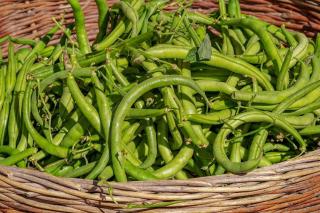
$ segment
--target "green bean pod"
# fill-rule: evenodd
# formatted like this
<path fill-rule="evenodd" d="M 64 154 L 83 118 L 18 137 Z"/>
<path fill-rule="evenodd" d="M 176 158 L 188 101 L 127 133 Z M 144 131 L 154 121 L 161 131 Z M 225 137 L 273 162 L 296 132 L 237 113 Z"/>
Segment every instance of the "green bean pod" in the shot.
<path fill-rule="evenodd" d="M 224 56 L 218 53 L 213 52 L 210 61 L 204 61 L 203 63 L 213 67 L 223 68 L 229 70 L 229 71 L 256 78 L 259 83 L 266 89 L 271 91 L 274 89 L 270 83 L 266 78 L 258 69 L 251 65 L 239 59 L 232 58 L 227 56 Z M 151 48 L 146 51 L 147 54 L 154 57 L 161 58 L 159 59 L 165 58 L 170 59 L 168 58 L 185 59 L 188 53 L 189 48 L 185 47 L 169 45 L 158 45 Z M 225 64 L 229 64 L 226 68 Z"/>
<path fill-rule="evenodd" d="M 9 166 L 11 166 L 24 159 L 37 152 L 37 148 L 28 148 L 30 149 L 26 149 L 26 150 L 16 154 L 11 155 L 11 156 L 6 158 L 2 160 L 0 160 L 0 165 Z"/>
<path fill-rule="evenodd" d="M 292 135 L 298 142 L 300 146 L 299 150 L 303 153 L 306 149 L 306 144 L 297 131 L 288 123 L 282 118 L 280 116 L 273 113 L 266 112 L 252 111 L 242 113 L 236 116 L 221 128 L 214 142 L 213 147 L 213 151 L 218 163 L 220 163 L 227 170 L 234 173 L 242 173 L 247 172 L 257 167 L 260 161 L 260 157 L 240 163 L 231 162 L 227 156 L 224 149 L 226 137 L 232 130 L 244 123 L 253 122 L 265 122 L 272 123 L 277 126 L 292 134 Z"/>
<path fill-rule="evenodd" d="M 33 83 L 29 81 L 24 97 L 23 106 L 24 104 L 23 113 L 23 118 L 24 124 L 31 135 L 39 147 L 46 152 L 54 156 L 65 158 L 68 156 L 69 150 L 65 148 L 57 146 L 47 141 L 44 137 L 40 135 L 34 127 L 30 119 L 30 104 L 32 89 Z"/>
<path fill-rule="evenodd" d="M 77 37 L 77 42 L 78 40 L 79 47 L 82 53 L 85 54 L 90 53 L 91 51 L 88 39 L 87 34 L 85 27 L 85 19 L 84 14 L 81 8 L 81 6 L 78 0 L 68 0 L 68 2 L 71 6 L 73 11 L 73 14 L 75 18 L 75 25 Z"/>
<path fill-rule="evenodd" d="M 101 134 L 101 124 L 97 110 L 90 104 L 86 101 L 85 97 L 82 93 L 73 75 L 69 74 L 67 78 L 67 85 L 71 94 L 77 105 L 85 117 L 98 133 Z"/>
<path fill-rule="evenodd" d="M 101 129 L 103 130 L 104 144 L 101 156 L 99 160 L 92 171 L 86 176 L 86 179 L 95 179 L 103 170 L 107 165 L 109 161 L 109 154 L 110 150 L 109 145 L 109 134 L 112 115 L 112 113 L 109 101 L 105 95 L 104 92 L 104 87 L 100 81 L 95 73 L 93 73 L 92 78 L 93 81 L 95 85 L 95 91 L 97 102 L 100 117 L 101 125 L 102 125 Z"/>
<path fill-rule="evenodd" d="M 126 181 L 126 177 L 123 166 L 121 162 L 123 162 L 123 157 L 120 150 L 121 131 L 120 130 L 125 117 L 129 109 L 138 98 L 143 94 L 155 88 L 160 87 L 179 84 L 180 85 L 190 86 L 201 94 L 208 103 L 208 101 L 204 93 L 200 89 L 196 83 L 189 79 L 184 77 L 178 76 L 162 76 L 160 77 L 154 77 L 145 81 L 131 89 L 122 100 L 119 105 L 115 113 L 114 118 L 112 123 L 111 138 L 111 145 L 112 161 L 114 169 L 115 176 L 118 181 L 124 182 Z"/>

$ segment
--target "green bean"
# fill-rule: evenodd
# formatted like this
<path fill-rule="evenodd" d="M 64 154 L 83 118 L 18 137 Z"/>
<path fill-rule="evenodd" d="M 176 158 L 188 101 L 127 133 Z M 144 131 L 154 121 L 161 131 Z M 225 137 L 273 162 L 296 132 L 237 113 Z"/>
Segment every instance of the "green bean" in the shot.
<path fill-rule="evenodd" d="M 312 103 L 299 109 L 295 111 L 284 113 L 283 113 L 284 115 L 297 116 L 309 113 L 320 108 L 320 101 L 316 101 Z"/>
<path fill-rule="evenodd" d="M 4 145 L 5 136 L 6 136 L 8 122 L 9 112 L 10 108 L 11 96 L 7 96 L 5 99 L 4 104 L 0 113 L 0 146 Z M 10 145 L 12 145 L 11 143 Z M 13 146 L 12 148 L 14 148 Z"/>
<path fill-rule="evenodd" d="M 33 83 L 29 81 L 26 91 L 25 90 L 23 105 L 24 105 L 23 112 L 23 118 L 24 124 L 38 146 L 46 152 L 54 156 L 60 157 L 63 158 L 67 157 L 69 151 L 65 148 L 57 146 L 47 141 L 44 137 L 40 135 L 34 127 L 30 119 L 30 103 Z"/>
<path fill-rule="evenodd" d="M 111 166 L 107 166 L 107 168 L 106 166 L 100 174 L 99 174 L 98 178 L 101 180 L 107 180 L 111 178 L 114 174 L 113 175 L 113 170 Z"/>
<path fill-rule="evenodd" d="M 51 56 L 55 48 L 54 46 L 48 46 L 46 47 L 42 50 L 39 52 L 39 56 L 46 58 L 47 58 Z M 40 63 L 39 66 L 41 66 Z"/>
<path fill-rule="evenodd" d="M 248 39 L 247 38 L 244 33 L 242 29 L 238 28 L 235 28 L 234 31 L 236 33 L 237 37 L 243 46 L 246 44 Z"/>
<path fill-rule="evenodd" d="M 29 160 L 34 163 L 46 157 L 46 153 L 44 151 L 40 151 L 36 153 L 29 157 Z"/>
<path fill-rule="evenodd" d="M 267 91 L 263 91 L 256 93 L 248 92 L 236 91 L 232 94 L 232 98 L 236 100 L 247 101 L 249 101 L 253 103 L 276 104 L 280 103 L 281 102 L 303 88 L 309 81 L 309 75 L 307 70 L 307 66 L 303 63 L 301 65 L 301 71 L 298 79 L 294 86 L 282 91 L 273 91 L 271 92 Z"/>
<path fill-rule="evenodd" d="M 171 146 L 173 150 L 179 149 L 182 145 L 183 144 L 183 140 L 176 123 L 175 120 L 173 112 L 168 112 L 166 115 L 167 121 L 171 135 L 172 135 L 173 139 Z M 166 106 L 172 107 L 174 102 L 172 101 L 170 101 L 170 89 L 168 88 L 164 88 L 162 92 L 163 94 L 164 102 Z"/>
<path fill-rule="evenodd" d="M 296 32 L 295 31 L 294 36 L 297 40 L 298 44 L 295 48 L 294 47 L 292 59 L 290 63 L 289 68 L 292 68 L 298 61 L 303 59 L 306 55 L 308 50 L 308 43 L 309 45 L 308 39 L 305 35 L 301 33 Z"/>
<path fill-rule="evenodd" d="M 71 172 L 74 168 L 71 166 L 64 166 L 59 170 L 54 172 L 53 175 L 60 177 L 64 177 L 67 173 Z"/>
<path fill-rule="evenodd" d="M 278 27 L 274 25 L 271 25 L 271 24 L 267 26 L 267 31 L 273 35 L 277 38 L 284 42 L 286 42 L 286 38 L 284 34 L 283 34 L 281 29 Z"/>
<path fill-rule="evenodd" d="M 311 135 L 320 134 L 320 126 L 318 125 L 314 125 L 316 126 L 308 126 L 298 132 L 302 135 Z"/>
<path fill-rule="evenodd" d="M 144 33 L 148 30 L 143 28 L 148 25 L 146 25 L 145 22 L 147 22 L 146 18 L 148 11 L 145 9 L 142 14 L 143 15 L 140 15 L 137 25 L 137 30 L 138 34 L 140 33 Z"/>
<path fill-rule="evenodd" d="M 263 147 L 263 149 L 264 153 L 275 150 L 282 151 L 288 151 L 291 149 L 285 145 L 281 144 L 265 143 Z M 302 136 L 301 132 L 302 131 L 299 132 Z"/>
<path fill-rule="evenodd" d="M 227 14 L 226 12 L 227 8 L 226 10 L 226 5 L 224 0 L 219 0 L 218 3 L 220 16 L 221 18 L 225 18 Z"/>
<path fill-rule="evenodd" d="M 234 135 L 237 137 L 239 137 L 234 141 L 233 142 L 231 146 L 230 156 L 230 160 L 233 162 L 241 162 L 241 155 L 240 151 L 242 140 L 243 142 L 243 137 L 241 137 L 241 132 L 237 134 Z"/>
<path fill-rule="evenodd" d="M 71 94 L 77 105 L 85 117 L 98 133 L 101 134 L 101 124 L 97 110 L 90 104 L 86 101 L 84 96 L 81 91 L 78 85 L 75 80 L 74 76 L 71 74 L 69 74 L 67 78 L 67 85 L 69 89 Z"/>
<path fill-rule="evenodd" d="M 234 47 L 233 46 L 231 42 L 231 40 L 229 36 L 228 31 L 225 25 L 222 29 L 223 40 L 222 49 L 222 53 L 225 55 L 234 55 L 235 53 Z"/>
<path fill-rule="evenodd" d="M 8 35 L 4 36 L 0 38 L 0 43 L 1 45 L 11 39 L 12 38 Z"/>
<path fill-rule="evenodd" d="M 194 11 L 190 12 L 192 11 L 188 12 L 187 13 L 187 17 L 191 20 L 195 22 L 200 24 L 211 25 L 215 23 L 215 19 L 212 18 L 208 16 L 201 13 L 199 13 Z"/>
<path fill-rule="evenodd" d="M 285 29 L 285 25 L 281 25 L 281 30 L 284 36 L 285 36 L 288 43 L 291 47 L 295 47 L 299 44 L 298 43 L 295 39 L 293 35 L 290 33 L 292 32 L 290 32 Z"/>
<path fill-rule="evenodd" d="M 289 83 L 287 78 L 286 77 L 288 74 L 289 68 L 289 64 L 291 60 L 293 53 L 293 49 L 290 48 L 287 53 L 285 57 L 284 61 L 281 67 L 279 77 L 278 75 L 276 89 L 279 90 L 284 90 L 288 88 Z"/>
<path fill-rule="evenodd" d="M 197 84 L 188 78 L 177 76 L 171 75 L 173 76 L 168 76 L 154 77 L 143 82 L 139 84 L 129 91 L 122 100 L 119 105 L 115 113 L 113 123 L 112 121 L 111 140 L 111 145 L 112 161 L 114 169 L 115 176 L 117 180 L 122 182 L 126 181 L 126 178 L 123 167 L 121 164 L 122 158 L 120 151 L 119 143 L 121 136 L 120 128 L 126 115 L 129 110 L 129 108 L 141 95 L 150 90 L 159 87 L 178 84 L 192 87 L 194 89 L 200 93 L 204 98 L 207 101 L 205 94 L 201 91 Z"/>
<path fill-rule="evenodd" d="M 126 28 L 126 26 L 124 20 L 120 20 L 118 23 L 118 24 L 114 30 L 104 39 L 100 42 L 94 45 L 93 48 L 98 51 L 104 50 L 106 48 L 112 45 L 124 32 Z"/>
<path fill-rule="evenodd" d="M 170 149 L 168 141 L 168 127 L 166 122 L 164 118 L 162 118 L 158 123 L 157 136 L 158 146 L 158 150 L 160 155 L 165 162 L 165 163 L 169 163 L 173 158 L 173 154 L 171 150 Z M 186 174 L 182 170 L 178 172 L 177 172 L 175 176 L 178 179 L 186 179 L 188 178 Z"/>
<path fill-rule="evenodd" d="M 236 106 L 236 105 L 232 100 L 228 99 L 223 99 L 225 100 L 218 100 L 214 101 L 211 105 L 210 103 L 210 108 L 213 110 L 218 111 L 226 109 L 229 109 Z"/>
<path fill-rule="evenodd" d="M 196 113 L 197 110 L 194 104 L 194 98 L 192 95 L 193 90 L 188 87 L 181 86 L 180 91 L 181 89 L 182 103 L 184 113 L 188 114 L 192 114 Z M 206 138 L 203 133 L 203 130 L 201 126 L 196 124 L 191 124 L 191 127 L 201 142 L 200 144 L 207 145 L 209 144 L 208 140 Z M 191 71 L 185 67 L 184 67 L 181 72 L 182 75 L 191 79 Z"/>
<path fill-rule="evenodd" d="M 22 111 L 23 105 L 22 107 L 23 97 L 23 93 L 25 89 L 27 81 L 26 83 L 27 72 L 28 73 L 31 66 L 34 62 L 35 61 L 35 57 L 32 55 L 30 54 L 33 52 L 30 52 L 29 55 L 30 56 L 28 60 L 27 58 L 21 69 L 17 77 L 16 82 L 14 93 L 14 98 L 18 105 L 17 116 L 20 117 L 21 117 Z"/>
<path fill-rule="evenodd" d="M 191 44 L 188 40 L 183 37 L 179 36 L 181 37 L 178 37 L 172 40 L 172 42 L 174 45 L 183 46 L 191 46 Z"/>
<path fill-rule="evenodd" d="M 22 151 L 26 149 L 28 145 L 28 140 L 29 134 L 25 126 L 26 125 L 22 125 L 22 133 L 20 137 L 20 139 L 17 145 L 16 144 L 16 148 L 20 151 Z"/>
<path fill-rule="evenodd" d="M 69 178 L 75 178 L 80 177 L 87 174 L 88 173 L 94 168 L 97 162 L 96 161 L 92 161 L 94 162 L 91 162 L 83 166 L 80 166 L 80 167 L 68 172 L 68 173 L 65 174 L 64 177 Z"/>
<path fill-rule="evenodd" d="M 81 6 L 78 0 L 68 0 L 68 2 L 71 6 L 73 11 L 73 13 L 75 20 L 75 25 L 77 37 L 77 41 L 78 41 L 80 51 L 84 54 L 90 53 L 91 51 L 88 39 L 87 34 L 85 27 L 85 21 L 84 14 L 81 8 Z"/>
<path fill-rule="evenodd" d="M 0 165 L 9 166 L 13 165 L 22 160 L 37 152 L 37 148 L 28 148 L 30 149 L 26 149 L 26 150 L 16 154 L 11 155 L 11 156 L 6 158 L 2 160 L 0 160 Z"/>
<path fill-rule="evenodd" d="M 127 144 L 135 139 L 136 136 L 141 132 L 144 127 L 145 126 L 142 126 L 140 122 L 137 122 L 131 125 L 127 128 L 124 129 L 123 132 L 122 142 L 123 144 Z"/>
<path fill-rule="evenodd" d="M 178 173 L 181 169 L 185 167 L 189 160 L 191 159 L 194 152 L 194 151 L 190 146 L 186 145 L 184 145 L 173 159 L 168 163 L 164 166 L 157 170 L 153 173 L 157 178 L 162 179 L 167 179 L 172 177 Z"/>
<path fill-rule="evenodd" d="M 255 19 L 249 18 L 237 18 L 239 19 L 234 18 L 236 19 L 225 20 L 221 21 L 221 24 L 226 25 L 240 26 L 248 28 L 258 35 L 265 50 L 267 54 L 273 62 L 275 67 L 276 73 L 277 74 L 279 74 L 281 66 L 282 61 L 278 51 L 276 47 L 272 41 L 270 36 L 268 32 L 264 29 L 268 26 L 263 22 Z"/>
<path fill-rule="evenodd" d="M 134 37 L 138 35 L 138 14 L 136 10 L 128 3 L 124 1 L 119 1 L 120 7 L 124 15 L 131 21 L 132 25 L 131 37 Z"/>
<path fill-rule="evenodd" d="M 190 114 L 186 115 L 186 118 L 190 121 L 198 123 L 203 124 L 217 125 L 223 123 L 224 121 L 225 120 L 230 118 L 236 114 L 236 110 L 234 109 L 226 109 L 224 110 L 223 110 L 206 114 Z"/>
<path fill-rule="evenodd" d="M 161 116 L 165 114 L 171 110 L 167 108 L 162 108 L 164 109 L 130 109 L 130 110 L 127 115 L 126 119 L 138 119 L 149 118 Z"/>
<path fill-rule="evenodd" d="M 291 95 L 291 96 L 287 98 L 276 107 L 273 111 L 273 112 L 277 113 L 281 113 L 285 111 L 286 109 L 290 107 L 294 107 L 300 104 L 300 102 L 302 106 L 304 106 L 309 103 L 310 97 L 308 96 L 314 95 L 314 92 L 318 92 L 320 85 L 320 81 L 317 81 L 308 85 L 304 88 Z M 313 100 L 315 99 L 310 99 Z M 312 100 L 311 103 L 313 102 Z"/>
<path fill-rule="evenodd" d="M 84 133 L 87 126 L 87 122 L 84 122 L 85 120 L 79 109 L 76 109 L 71 115 L 68 120 L 54 137 L 52 141 L 52 143 L 56 145 L 63 144 L 70 144 L 65 146 L 73 146 L 71 145 L 75 144 Z M 86 100 L 91 103 L 92 99 L 92 94 L 91 90 L 90 90 L 86 97 Z M 62 141 L 65 140 L 64 142 Z"/>
<path fill-rule="evenodd" d="M 53 51 L 51 55 L 50 56 L 50 57 L 47 62 L 47 64 L 52 65 L 57 61 L 63 52 L 63 50 L 60 44 L 59 44 L 55 46 Z"/>
<path fill-rule="evenodd" d="M 287 115 L 285 116 L 285 120 L 297 129 L 299 129 L 312 125 L 315 119 L 315 117 L 313 113 L 308 113 L 306 114 L 301 116 L 297 116 Z"/>
<path fill-rule="evenodd" d="M 248 154 L 248 160 L 253 160 L 259 158 L 263 152 L 263 147 L 267 138 L 268 134 L 268 131 L 264 129 L 262 130 L 261 130 L 257 133 L 254 135 Z"/>
<path fill-rule="evenodd" d="M 231 86 L 223 82 L 217 82 L 213 80 L 198 80 L 197 83 L 203 91 L 208 92 L 220 92 L 225 94 L 230 95 L 238 90 Z M 193 94 L 193 91 L 192 92 Z"/>
<path fill-rule="evenodd" d="M 44 123 L 40 114 L 38 110 L 38 103 L 37 96 L 39 96 L 42 94 L 37 94 L 37 91 L 34 91 L 31 98 L 32 99 L 31 104 L 31 112 L 33 117 L 40 126 L 43 127 Z"/>
<path fill-rule="evenodd" d="M 65 159 L 61 159 L 49 164 L 44 167 L 44 171 L 48 173 L 52 173 L 57 169 L 60 167 L 61 167 L 67 163 Z"/>
<path fill-rule="evenodd" d="M 236 0 L 230 0 L 228 3 L 228 9 L 227 7 L 229 17 L 234 18 L 239 17 L 237 16 L 239 15 L 237 10 L 238 6 L 237 8 L 238 1 Z"/>
<path fill-rule="evenodd" d="M 312 74 L 311 79 L 312 77 L 312 82 L 313 82 L 320 79 L 320 58 L 318 57 L 313 57 L 312 60 Z"/>
<path fill-rule="evenodd" d="M 272 164 L 273 163 L 269 161 L 266 157 L 262 157 L 259 163 L 258 167 L 262 167 L 271 166 Z"/>
<path fill-rule="evenodd" d="M 109 137 L 110 139 L 109 134 L 112 115 L 112 112 L 111 107 L 109 101 L 105 95 L 104 92 L 104 87 L 100 81 L 95 73 L 93 73 L 92 78 L 93 83 L 94 81 L 95 87 L 95 92 L 97 100 L 98 110 L 103 132 L 103 134 L 105 141 L 102 153 L 100 158 L 93 170 L 86 176 L 86 179 L 95 179 L 103 170 L 107 165 L 109 161 Z"/>
<path fill-rule="evenodd" d="M 0 146 L 0 154 L 12 155 L 20 152 L 16 149 L 9 146 L 3 145 L 5 146 Z"/>
<path fill-rule="evenodd" d="M 103 0 L 95 0 L 98 10 L 98 21 L 99 31 L 96 38 L 96 42 L 100 42 L 105 36 L 106 35 L 106 31 L 108 24 L 108 16 L 109 18 L 108 9 L 108 5 L 107 1 Z"/>
<path fill-rule="evenodd" d="M 252 111 L 242 113 L 236 116 L 221 128 L 214 142 L 213 147 L 213 151 L 218 163 L 220 164 L 227 170 L 234 173 L 241 173 L 249 171 L 255 168 L 259 163 L 260 157 L 253 160 L 249 160 L 245 162 L 239 163 L 231 162 L 228 158 L 224 150 L 225 142 L 227 135 L 234 129 L 244 123 L 253 122 L 266 122 L 271 123 L 283 129 L 292 135 L 298 142 L 300 146 L 299 150 L 303 153 L 306 149 L 306 145 L 304 141 L 296 130 L 282 118 L 280 116 L 273 113 L 266 112 Z M 232 127 L 232 129 L 229 128 Z"/>
<path fill-rule="evenodd" d="M 278 163 L 282 161 L 284 157 L 289 156 L 290 158 L 290 153 L 288 152 L 269 152 L 265 154 L 265 158 L 271 162 L 274 163 Z"/>
<path fill-rule="evenodd" d="M 200 177 L 204 176 L 205 175 L 201 168 L 198 167 L 200 166 L 198 166 L 193 158 L 191 158 L 188 162 L 186 166 L 185 165 L 184 169 L 189 171 L 194 174 L 195 174 Z M 209 168 L 212 169 L 210 174 L 214 174 L 213 173 L 215 169 L 214 164 Z M 178 174 L 185 171 L 182 170 L 178 172 L 175 177 L 177 177 Z"/>
<path fill-rule="evenodd" d="M 190 36 L 197 47 L 200 46 L 201 42 L 201 41 L 193 27 L 191 25 L 191 23 L 190 23 L 188 18 L 187 17 L 183 17 L 183 22 L 185 26 L 188 31 Z"/>
<path fill-rule="evenodd" d="M 174 113 L 170 111 L 166 115 L 168 126 L 173 139 L 171 146 L 171 148 L 175 150 L 180 148 L 183 143 L 183 140 L 176 123 L 175 120 Z M 161 91 L 163 98 L 165 106 L 173 109 L 178 107 L 173 97 L 174 95 L 174 91 L 170 88 L 162 88 Z M 153 63 L 147 62 L 143 62 L 143 66 L 148 72 L 155 70 L 157 67 L 157 65 Z M 162 75 L 158 73 L 154 73 L 153 76 L 160 76 Z"/>
<path fill-rule="evenodd" d="M 235 56 L 238 57 L 248 63 L 253 64 L 262 64 L 266 62 L 267 62 L 267 58 L 265 54 L 264 53 L 260 53 L 256 55 L 245 55 Z"/>
<path fill-rule="evenodd" d="M 228 29 L 228 33 L 230 37 L 230 39 L 234 47 L 234 53 L 237 54 L 242 54 L 245 50 L 245 48 L 240 40 L 234 30 L 230 29 Z"/>
<path fill-rule="evenodd" d="M 11 94 L 14 89 L 16 81 L 17 60 L 14 52 L 14 47 L 12 43 L 10 41 L 8 51 L 8 69 L 6 73 L 6 94 L 11 95 Z"/>
<path fill-rule="evenodd" d="M 72 98 L 72 96 L 69 90 L 68 86 L 64 85 L 63 90 L 63 92 L 59 101 L 59 114 L 60 116 L 58 118 L 56 127 L 58 128 L 62 127 L 61 126 L 68 114 L 70 114 L 74 107 L 74 102 Z"/>
<path fill-rule="evenodd" d="M 52 66 L 44 66 L 46 67 L 42 67 L 38 69 L 36 69 L 30 72 L 30 76 L 35 79 L 40 80 L 42 80 L 48 77 L 54 73 L 54 67 Z"/>
<path fill-rule="evenodd" d="M 77 143 L 85 133 L 87 129 L 89 126 L 85 117 L 81 114 L 77 122 L 71 127 L 69 128 L 67 126 L 67 129 L 69 129 L 67 133 L 62 134 L 62 135 L 60 136 L 64 138 L 61 140 L 61 146 L 64 147 L 71 147 Z M 57 144 L 58 140 L 54 143 Z"/>
<path fill-rule="evenodd" d="M 150 120 L 147 120 L 146 130 L 146 134 L 148 145 L 148 153 L 147 157 L 144 161 L 139 167 L 144 169 L 149 167 L 154 164 L 155 161 L 157 156 L 157 141 L 156 132 L 154 126 Z M 147 131 L 148 127 L 151 130 Z"/>
<path fill-rule="evenodd" d="M 125 161 L 124 164 L 125 169 L 127 173 L 135 179 L 138 180 L 142 181 L 145 180 L 154 180 L 158 178 L 155 176 L 150 172 L 148 170 L 142 169 L 133 165 L 133 164 L 128 161 Z"/>
<path fill-rule="evenodd" d="M 261 46 L 259 41 L 259 37 L 255 34 L 256 35 L 251 36 L 247 43 L 246 48 L 243 54 L 244 55 L 255 55 L 259 53 L 261 49 Z"/>
<path fill-rule="evenodd" d="M 244 62 L 241 60 L 222 55 L 218 53 L 213 52 L 210 61 L 206 61 L 202 63 L 215 67 L 223 68 L 228 70 L 232 72 L 238 73 L 243 75 L 247 75 L 251 77 L 255 77 L 260 84 L 267 90 L 273 90 L 273 87 L 263 74 L 256 68 L 249 64 Z M 148 55 L 159 58 L 168 58 L 185 59 L 188 53 L 189 48 L 177 46 L 169 45 L 158 45 L 151 48 L 146 51 Z M 224 64 L 228 63 L 227 68 Z"/>
<path fill-rule="evenodd" d="M 10 41 L 9 43 L 11 43 L 11 42 L 17 44 L 26 45 L 30 45 L 28 46 L 34 47 L 36 45 L 36 41 L 31 39 L 25 38 L 18 38 L 10 37 Z"/>
<path fill-rule="evenodd" d="M 110 34 L 106 37 L 100 42 L 94 45 L 93 48 L 98 51 L 104 50 L 105 49 L 110 46 L 125 32 L 126 26 L 125 20 L 123 18 L 121 19 L 120 19 L 117 25 Z M 143 2 L 142 0 L 138 0 L 133 2 L 132 9 L 136 10 L 136 11 L 142 6 Z M 102 56 L 103 58 L 103 55 Z"/>
<path fill-rule="evenodd" d="M 6 68 L 5 66 L 1 66 L 0 69 L 0 110 L 1 110 L 5 101 L 6 95 Z"/>
<path fill-rule="evenodd" d="M 314 55 L 319 58 L 320 56 L 320 34 L 318 33 L 317 33 L 315 45 L 315 51 Z"/>

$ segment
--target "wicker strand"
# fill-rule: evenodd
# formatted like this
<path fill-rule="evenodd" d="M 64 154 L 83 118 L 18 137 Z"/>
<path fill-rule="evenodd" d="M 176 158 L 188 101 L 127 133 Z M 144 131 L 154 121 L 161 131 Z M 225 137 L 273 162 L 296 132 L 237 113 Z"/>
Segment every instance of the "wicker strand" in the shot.
<path fill-rule="evenodd" d="M 59 178 L 34 170 L 0 166 L 0 209 L 9 212 L 113 212 L 250 212 L 317 212 L 320 208 L 320 149 L 294 159 L 265 168 L 258 169 L 245 175 L 236 175 L 228 174 L 220 176 L 202 177 L 188 180 L 140 181 L 125 183 L 110 183 L 101 186 L 95 181 Z M 66 0 L 31 0 L 27 1 L 13 0 L 0 0 L 0 36 L 9 35 L 16 37 L 38 38 L 45 33 L 54 23 L 51 17 L 55 17 L 58 21 L 64 18 L 64 24 L 73 23 L 73 18 L 71 9 L 67 4 Z M 278 26 L 285 24 L 287 28 L 298 30 L 312 37 L 320 28 L 320 0 L 241 0 L 241 6 L 243 13 L 256 16 Z M 85 11 L 89 40 L 93 41 L 97 32 L 97 14 L 94 0 L 81 0 L 81 4 Z M 205 1 L 195 0 L 191 9 L 206 13 L 218 10 L 217 0 L 211 0 Z M 178 7 L 177 3 L 173 2 L 165 9 L 174 10 Z M 59 34 L 50 42 L 53 44 L 59 42 Z M 211 28 L 213 34 L 220 34 Z M 3 46 L 4 54 L 7 47 Z M 110 5 L 116 1 L 109 1 Z"/>

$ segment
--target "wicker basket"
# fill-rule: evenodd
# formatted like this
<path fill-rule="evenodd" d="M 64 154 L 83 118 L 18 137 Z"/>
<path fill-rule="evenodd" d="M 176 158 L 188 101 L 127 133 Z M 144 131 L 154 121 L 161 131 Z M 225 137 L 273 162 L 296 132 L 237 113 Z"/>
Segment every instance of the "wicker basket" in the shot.
<path fill-rule="evenodd" d="M 122 212 L 130 211 L 139 212 L 259 212 L 317 212 L 320 208 L 320 149 L 295 159 L 265 168 L 258 169 L 245 175 L 227 175 L 197 178 L 185 181 L 179 180 L 118 183 L 106 183 L 101 185 L 94 181 L 58 178 L 34 170 L 0 166 L 0 210 L 7 212 L 17 211 L 42 212 Z M 51 19 L 52 16 L 60 18 L 63 14 L 68 23 L 73 21 L 71 11 L 65 0 L 0 0 L 0 37 L 7 35 L 22 37 L 36 38 L 43 34 L 53 23 Z M 255 15 L 271 23 L 278 25 L 285 23 L 290 28 L 301 31 L 312 37 L 320 28 L 320 0 L 242 0 L 241 6 L 244 13 Z M 93 39 L 97 30 L 97 14 L 94 0 L 83 0 L 81 4 L 85 10 L 89 38 Z M 217 9 L 217 1 L 194 1 L 193 8 L 205 13 Z M 166 9 L 175 9 L 174 3 Z"/>

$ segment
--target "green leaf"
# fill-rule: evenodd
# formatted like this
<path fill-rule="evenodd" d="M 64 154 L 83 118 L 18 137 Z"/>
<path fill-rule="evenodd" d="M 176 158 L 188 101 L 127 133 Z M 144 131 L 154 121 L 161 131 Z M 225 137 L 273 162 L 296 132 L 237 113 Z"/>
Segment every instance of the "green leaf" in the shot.
<path fill-rule="evenodd" d="M 196 62 L 198 58 L 197 57 L 197 53 L 198 51 L 196 47 L 192 47 L 194 48 L 190 49 L 185 59 L 186 62 L 190 62 L 191 63 Z"/>
<path fill-rule="evenodd" d="M 206 60 L 210 60 L 211 58 L 212 48 L 210 38 L 208 34 L 207 33 L 204 39 L 200 45 L 198 51 L 197 50 L 198 56 L 200 61 Z"/>

